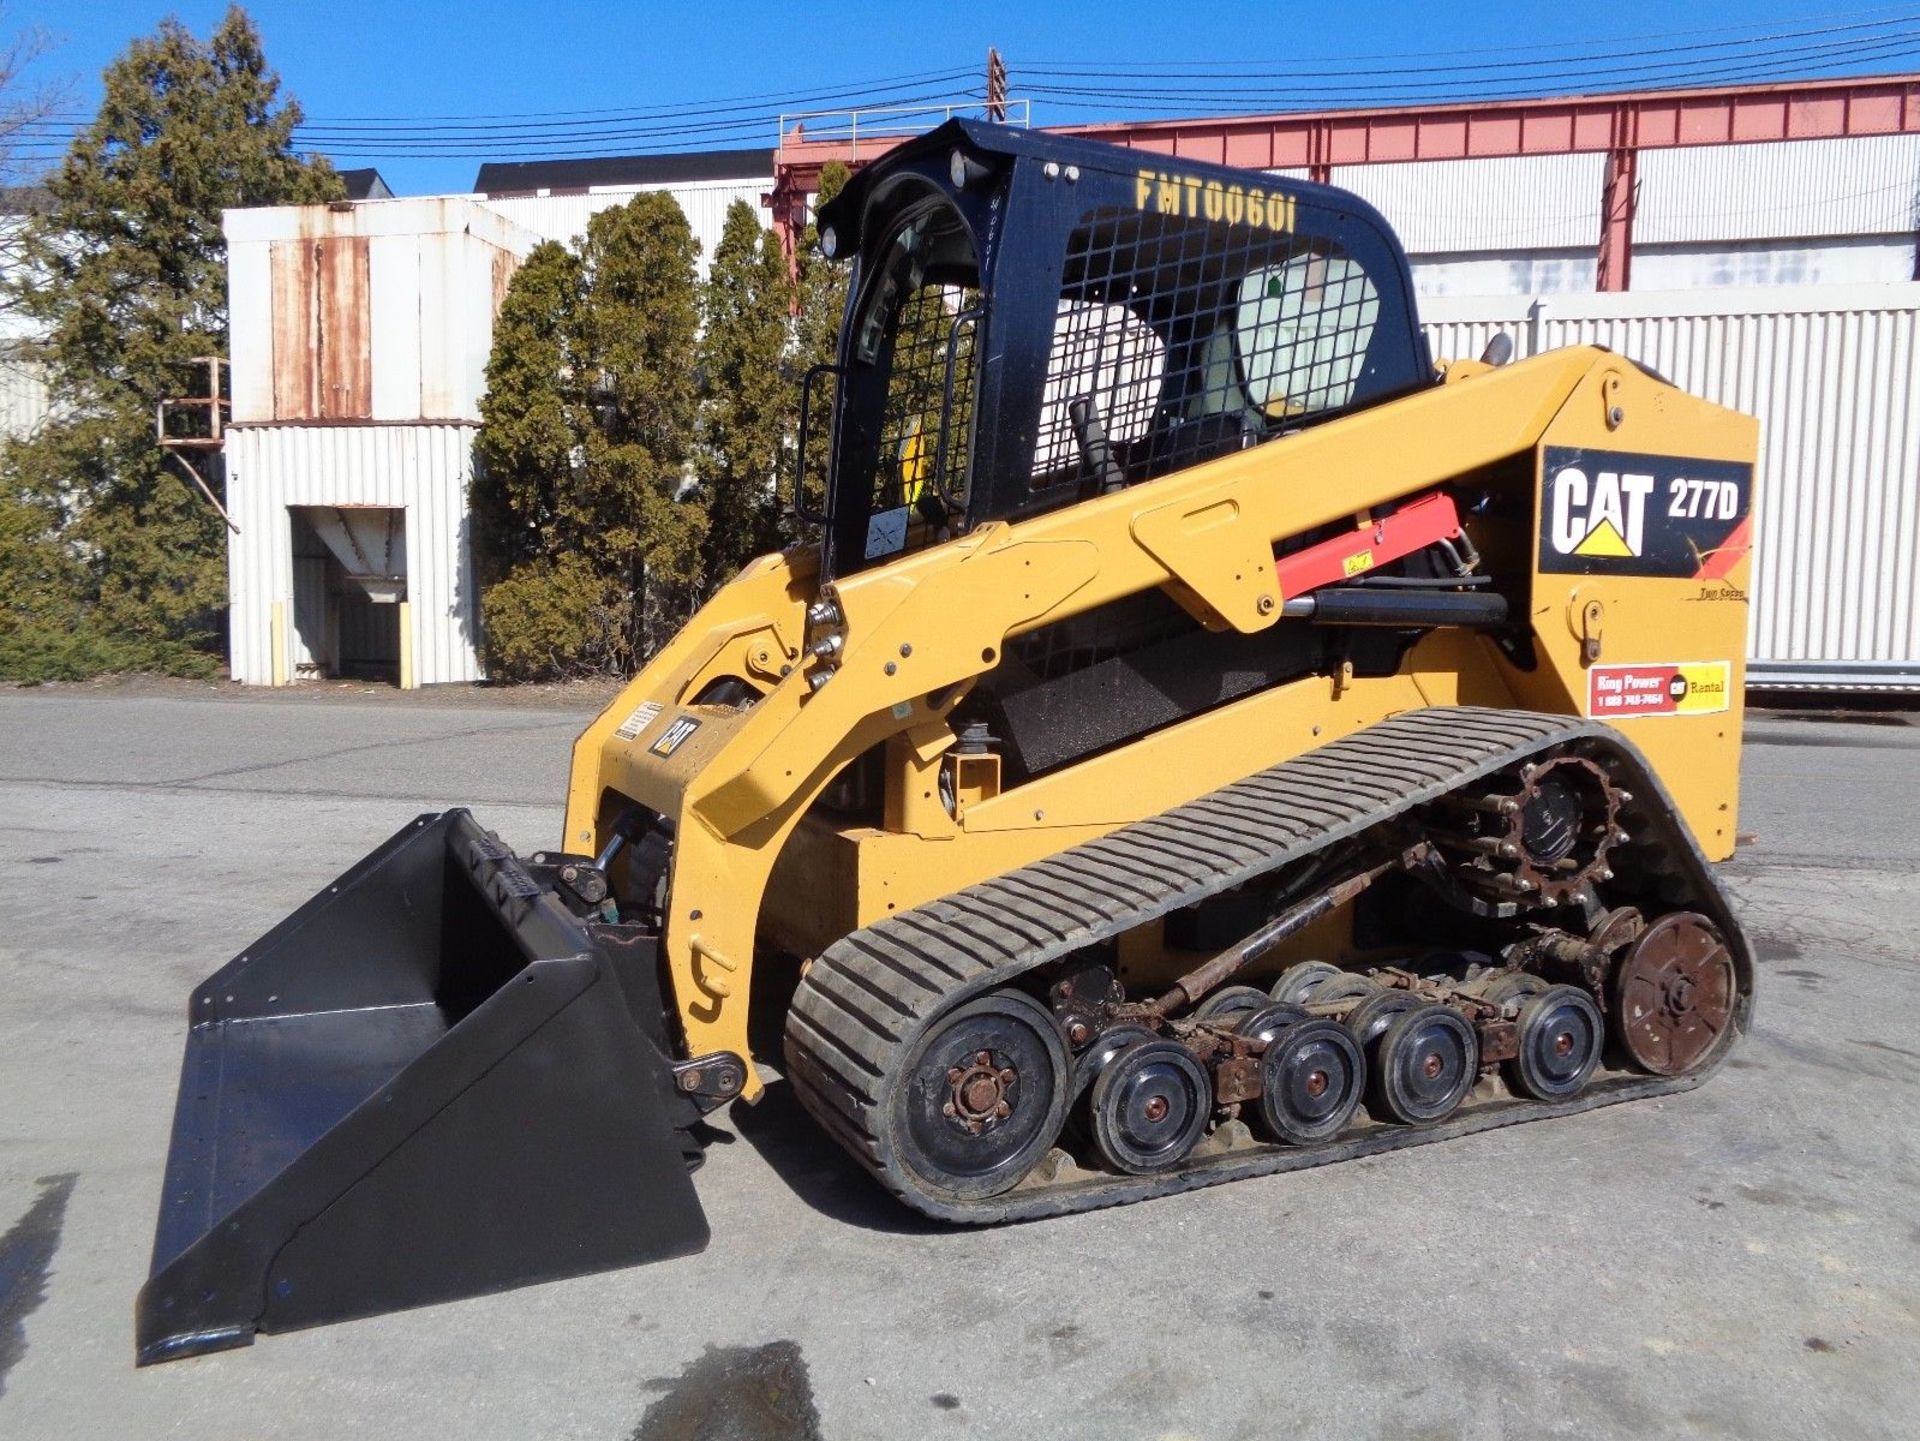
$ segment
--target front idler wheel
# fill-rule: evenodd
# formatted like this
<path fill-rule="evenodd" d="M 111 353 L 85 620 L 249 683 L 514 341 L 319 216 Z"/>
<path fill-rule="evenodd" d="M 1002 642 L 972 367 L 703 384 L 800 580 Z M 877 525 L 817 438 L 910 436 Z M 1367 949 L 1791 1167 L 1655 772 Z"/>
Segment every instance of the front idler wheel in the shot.
<path fill-rule="evenodd" d="M 1105 1066 L 1092 1086 L 1089 1119 L 1094 1147 L 1110 1167 L 1127 1173 L 1145 1175 L 1170 1170 L 1186 1158 L 1204 1135 L 1213 1109 L 1212 1086 L 1206 1071 L 1192 1053 L 1177 1042 L 1158 1038 L 1134 1043 Z"/>
<path fill-rule="evenodd" d="M 1523 1003 L 1518 1018 L 1518 1053 L 1502 1070 L 1510 1089 L 1535 1099 L 1550 1101 L 1570 1099 L 1586 1087 L 1599 1063 L 1605 1040 L 1605 1024 L 1595 1001 L 1584 991 L 1569 985 L 1553 985 Z"/>
<path fill-rule="evenodd" d="M 1371 1073 L 1369 1104 L 1379 1118 L 1416 1126 L 1436 1123 L 1452 1113 L 1465 1099 L 1477 1079 L 1478 1047 L 1475 1031 L 1465 1018 L 1446 1006 L 1429 1003 L 1411 1009 L 1394 1020 L 1379 1039 Z"/>
<path fill-rule="evenodd" d="M 1267 1129 L 1280 1141 L 1298 1145 L 1311 1144 L 1337 1136 L 1350 1123 L 1364 1093 L 1366 1068 L 1361 1049 L 1345 1026 L 1328 1018 L 1314 1018 L 1286 1027 L 1268 1046 L 1262 1057 L 1259 1113 Z"/>
<path fill-rule="evenodd" d="M 1069 1056 L 1065 1042 L 1049 1010 L 1022 993 L 1001 990 L 968 1002 L 935 1025 L 895 1080 L 890 1099 L 892 1129 L 901 1160 L 924 1184 L 958 1200 L 993 1196 L 1012 1187 L 1044 1156 L 1059 1134 L 1068 1104 Z"/>

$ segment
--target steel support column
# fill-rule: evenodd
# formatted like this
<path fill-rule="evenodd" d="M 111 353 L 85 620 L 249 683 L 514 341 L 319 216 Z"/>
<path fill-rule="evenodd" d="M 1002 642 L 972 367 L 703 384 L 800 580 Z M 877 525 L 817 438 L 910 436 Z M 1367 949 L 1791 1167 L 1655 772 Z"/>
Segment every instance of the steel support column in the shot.
<path fill-rule="evenodd" d="M 1600 291 L 1627 291 L 1630 287 L 1634 217 L 1637 203 L 1637 148 L 1627 145 L 1608 151 L 1603 181 L 1600 230 L 1596 274 L 1596 289 Z"/>
<path fill-rule="evenodd" d="M 797 285 L 799 277 L 799 246 L 806 222 L 806 192 L 801 188 L 800 177 L 791 167 L 777 167 L 773 189 L 761 196 L 761 204 L 769 209 L 774 229 L 779 237 L 790 280 Z"/>

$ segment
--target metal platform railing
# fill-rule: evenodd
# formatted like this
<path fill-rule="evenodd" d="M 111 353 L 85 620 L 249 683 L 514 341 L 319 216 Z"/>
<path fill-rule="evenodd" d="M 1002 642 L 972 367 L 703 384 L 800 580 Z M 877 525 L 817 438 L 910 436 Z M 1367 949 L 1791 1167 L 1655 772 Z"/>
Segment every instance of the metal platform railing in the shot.
<path fill-rule="evenodd" d="M 829 145 L 846 150 L 845 158 L 852 163 L 871 156 L 861 156 L 860 145 L 883 150 L 956 117 L 991 118 L 988 102 L 977 98 L 954 102 L 784 113 L 779 116 L 779 158 L 783 163 L 798 146 Z M 1008 99 L 998 104 L 1001 123 L 1027 128 L 1031 126 L 1031 101 L 1024 99 Z"/>

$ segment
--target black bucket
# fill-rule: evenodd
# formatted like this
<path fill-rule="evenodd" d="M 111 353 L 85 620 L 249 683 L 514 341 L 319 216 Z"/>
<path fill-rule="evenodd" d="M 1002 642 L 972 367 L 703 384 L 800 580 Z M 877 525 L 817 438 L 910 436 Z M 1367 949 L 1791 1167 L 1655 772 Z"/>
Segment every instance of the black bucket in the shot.
<path fill-rule="evenodd" d="M 135 1306 L 140 1365 L 249 1343 L 254 1333 L 281 1331 L 692 1253 L 706 1246 L 708 1231 L 687 1171 L 678 1099 L 663 1048 L 654 937 L 580 922 L 463 809 L 415 820 L 196 989 L 150 1276 Z"/>

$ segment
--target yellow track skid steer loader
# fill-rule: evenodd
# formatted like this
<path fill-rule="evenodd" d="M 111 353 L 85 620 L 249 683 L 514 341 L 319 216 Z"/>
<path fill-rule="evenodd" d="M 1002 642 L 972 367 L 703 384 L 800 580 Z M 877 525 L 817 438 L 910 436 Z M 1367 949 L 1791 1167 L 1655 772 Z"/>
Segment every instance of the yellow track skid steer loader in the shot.
<path fill-rule="evenodd" d="M 869 164 L 821 214 L 822 250 L 852 267 L 839 355 L 803 385 L 799 475 L 825 446 L 825 488 L 796 498 L 818 539 L 749 564 L 651 660 L 576 744 L 560 847 L 518 858 L 462 810 L 417 819 L 196 991 L 152 1274 L 138 1301 L 138 1359 L 166 1360 L 293 1327 L 686 1253 L 708 1239 L 690 1179 L 704 1115 L 784 1083 L 855 1164 L 920 1212 L 960 1223 L 1036 1217 L 1164 1195 L 1692 1087 L 1719 1064 L 1752 1016 L 1750 949 L 1709 866 L 1733 850 L 1756 426 L 1603 349 L 1570 348 L 1511 364 L 1430 361 L 1399 243 L 1365 202 L 1327 186 L 957 120 Z"/>

